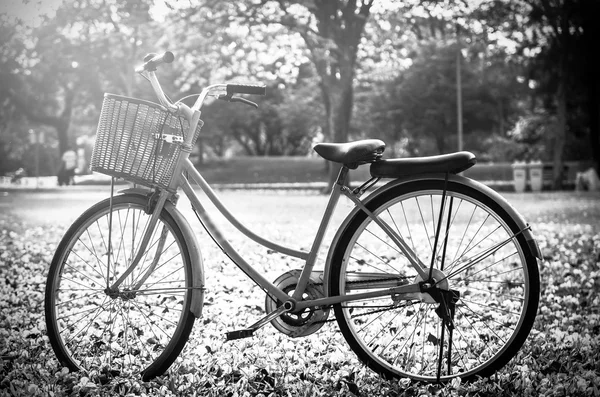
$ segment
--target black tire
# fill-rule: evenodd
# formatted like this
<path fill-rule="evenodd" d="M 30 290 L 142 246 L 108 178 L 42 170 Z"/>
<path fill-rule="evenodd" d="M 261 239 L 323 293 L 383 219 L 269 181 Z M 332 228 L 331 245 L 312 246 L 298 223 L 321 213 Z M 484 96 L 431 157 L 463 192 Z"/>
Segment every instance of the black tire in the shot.
<path fill-rule="evenodd" d="M 143 375 L 145 381 L 165 372 L 177 357 L 187 341 L 195 320 L 194 315 L 190 312 L 192 280 L 192 267 L 187 245 L 179 226 L 167 211 L 163 210 L 144 256 L 134 271 L 123 283 L 116 294 L 107 294 L 106 287 L 117 279 L 129 265 L 143 236 L 143 231 L 150 216 L 145 211 L 148 199 L 133 193 L 113 197 L 111 245 L 111 270 L 107 269 L 109 230 L 109 199 L 99 202 L 81 215 L 69 229 L 58 246 L 49 271 L 45 296 L 45 314 L 48 336 L 58 360 L 72 371 L 82 370 L 92 377 Z M 131 290 L 150 266 L 159 250 L 158 260 L 152 273 L 136 291 Z M 160 245 L 160 236 L 164 236 L 164 246 Z"/>
<path fill-rule="evenodd" d="M 337 322 L 346 340 L 362 362 L 378 373 L 388 378 L 408 378 L 428 382 L 448 380 L 458 376 L 465 380 L 490 375 L 505 365 L 519 350 L 530 332 L 537 311 L 539 296 L 539 276 L 536 258 L 514 219 L 495 201 L 478 190 L 454 181 L 448 181 L 446 199 L 435 256 L 435 281 L 449 280 L 445 289 L 458 291 L 460 296 L 456 304 L 450 343 L 450 329 L 442 326 L 442 319 L 435 311 L 439 305 L 429 294 L 414 294 L 410 296 L 389 296 L 334 305 Z M 382 273 L 402 283 L 424 281 L 381 228 L 360 210 L 347 225 L 333 253 L 329 281 L 330 296 L 349 294 L 352 289 L 358 272 Z M 390 225 L 407 243 L 428 269 L 431 263 L 445 179 L 434 179 L 401 184 L 373 199 L 367 207 Z M 448 361 L 448 346 L 453 347 Z M 502 241 L 506 244 L 493 250 Z M 484 257 L 476 261 L 477 253 Z M 366 292 L 363 285 L 358 292 Z"/>

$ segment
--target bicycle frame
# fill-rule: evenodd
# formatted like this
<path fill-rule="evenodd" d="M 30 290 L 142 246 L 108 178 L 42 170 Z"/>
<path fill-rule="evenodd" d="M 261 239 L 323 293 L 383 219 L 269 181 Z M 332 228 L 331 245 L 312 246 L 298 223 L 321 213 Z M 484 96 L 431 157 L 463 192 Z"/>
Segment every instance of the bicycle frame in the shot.
<path fill-rule="evenodd" d="M 376 284 L 379 290 L 361 293 L 352 293 L 340 296 L 330 296 L 309 300 L 301 300 L 308 284 L 316 262 L 317 256 L 334 211 L 341 195 L 348 197 L 355 205 L 355 209 L 365 212 L 391 239 L 405 256 L 422 280 L 431 280 L 431 269 L 420 261 L 417 255 L 393 228 L 369 210 L 359 198 L 360 193 L 355 193 L 345 185 L 348 171 L 347 167 L 342 167 L 337 182 L 333 186 L 326 209 L 309 252 L 300 251 L 279 245 L 255 234 L 238 221 L 226 208 L 189 159 L 192 148 L 192 134 L 187 134 L 175 168 L 174 177 L 168 189 L 160 191 L 148 228 L 140 246 L 138 254 L 129 267 L 112 286 L 106 286 L 110 290 L 117 290 L 119 286 L 137 265 L 146 247 L 157 222 L 162 208 L 170 196 L 180 188 L 189 199 L 200 220 L 214 240 L 242 271 L 273 298 L 285 303 L 279 313 L 292 310 L 301 310 L 309 307 L 328 306 L 344 302 L 391 295 L 397 296 L 404 295 L 406 299 L 412 299 L 415 293 L 424 292 L 422 283 L 415 282 L 399 285 L 384 280 L 384 273 L 379 277 L 381 281 L 377 281 L 377 275 L 369 274 L 364 276 L 371 282 L 371 286 Z M 196 183 L 228 221 L 241 232 L 259 244 L 283 254 L 305 260 L 305 262 L 292 297 L 265 278 L 262 274 L 249 264 L 244 259 L 229 243 L 203 206 L 185 174 Z M 194 131 L 200 117 L 200 109 L 207 96 L 223 92 L 225 85 L 221 84 L 210 86 L 204 89 L 192 108 L 180 103 L 172 104 L 166 99 L 154 72 L 145 72 L 157 94 L 158 98 L 169 110 L 184 115 L 190 121 L 190 131 Z M 518 234 L 528 231 L 528 226 L 522 228 Z M 432 287 L 431 283 L 427 283 L 426 288 Z M 152 265 L 148 271 L 152 271 Z"/>
<path fill-rule="evenodd" d="M 189 159 L 201 126 L 200 109 L 206 97 L 258 106 L 241 95 L 265 95 L 266 86 L 249 84 L 216 84 L 204 89 L 192 107 L 166 98 L 153 71 L 158 64 L 173 61 L 173 54 L 147 55 L 141 73 L 149 79 L 162 105 L 108 94 L 100 119 L 92 170 L 138 182 L 147 187 L 128 187 L 115 196 L 113 177 L 109 197 L 90 207 L 73 223 L 59 243 L 49 268 L 44 299 L 44 310 L 48 339 L 60 363 L 72 371 L 107 374 L 108 379 L 140 374 L 145 382 L 166 372 L 182 353 L 197 318 L 202 318 L 206 288 L 204 267 L 197 233 L 177 204 L 180 195 L 185 194 L 202 226 L 227 257 L 266 293 L 263 315 L 252 324 L 223 333 L 226 341 L 250 337 L 269 322 L 275 329 L 290 338 L 306 337 L 333 320 L 356 357 L 380 376 L 441 383 L 459 377 L 467 381 L 491 375 L 517 355 L 534 324 L 540 293 L 538 260 L 541 255 L 529 226 L 499 194 L 475 181 L 457 174 L 477 162 L 470 151 L 416 159 L 382 159 L 385 142 L 370 139 L 342 144 L 318 144 L 314 150 L 324 158 L 342 164 L 310 247 L 295 250 L 255 234 L 230 213 Z M 220 222 L 213 221 L 214 209 L 205 205 L 204 193 L 220 213 L 245 236 L 267 249 L 304 261 L 297 269 L 285 267 L 274 281 L 267 280 L 258 259 L 255 268 L 228 241 Z M 341 195 L 355 204 L 335 231 L 323 270 L 314 268 Z M 372 177 L 358 188 L 349 188 L 348 168 L 369 163 Z M 216 304 L 230 306 L 230 298 Z M 219 307 L 205 314 L 219 314 Z M 384 186 L 374 186 L 385 177 Z"/>
<path fill-rule="evenodd" d="M 317 255 L 322 243 L 333 213 L 342 193 L 352 196 L 347 187 L 341 183 L 345 178 L 345 172 L 343 168 L 337 182 L 333 188 L 327 206 L 311 248 L 308 253 L 281 246 L 268 240 L 256 235 L 244 226 L 225 208 L 209 185 L 195 168 L 188 158 L 184 166 L 184 171 L 188 173 L 191 179 L 196 182 L 215 206 L 238 230 L 259 244 L 283 254 L 306 260 L 297 285 L 292 297 L 296 302 L 295 308 L 299 310 L 309 307 L 335 304 L 347 301 L 356 300 L 394 294 L 417 292 L 421 289 L 418 284 L 402 285 L 375 292 L 351 294 L 338 297 L 328 297 L 315 300 L 301 301 L 301 297 L 307 285 L 317 259 Z M 181 181 L 181 187 L 197 212 L 201 221 L 215 240 L 242 271 L 250 277 L 254 282 L 280 301 L 284 302 L 290 299 L 288 295 L 262 276 L 256 269 L 246 262 L 224 237 L 200 202 L 188 180 L 182 174 Z M 370 215 L 380 224 L 386 225 L 386 231 L 391 231 L 394 239 L 402 242 L 407 251 L 407 257 L 417 257 L 397 234 L 386 224 L 371 213 Z M 425 270 L 421 267 L 420 262 L 416 262 L 419 273 L 426 274 Z"/>
<path fill-rule="evenodd" d="M 142 239 L 138 252 L 128 269 L 111 285 L 107 285 L 107 291 L 117 291 L 120 285 L 133 271 L 141 259 L 158 221 L 160 212 L 172 193 L 181 188 L 190 201 L 200 220 L 217 243 L 239 268 L 272 297 L 286 303 L 286 309 L 281 311 L 300 310 L 309 307 L 330 305 L 348 301 L 391 295 L 405 294 L 421 291 L 420 285 L 415 283 L 389 287 L 376 291 L 302 301 L 302 296 L 307 286 L 332 215 L 341 195 L 346 195 L 384 230 L 398 246 L 418 273 L 424 280 L 427 275 L 426 266 L 419 261 L 416 255 L 394 230 L 367 209 L 345 184 L 348 168 L 342 167 L 337 182 L 333 187 L 326 209 L 309 253 L 281 246 L 257 235 L 240 223 L 225 207 L 189 159 L 192 148 L 193 134 L 188 134 L 184 140 L 174 172 L 174 176 L 168 188 L 160 192 L 149 221 L 146 233 Z M 305 260 L 305 264 L 292 297 L 273 284 L 249 264 L 244 259 L 228 242 L 202 205 L 185 175 L 190 175 L 221 213 L 243 234 L 260 244 L 283 254 Z M 171 103 L 162 90 L 155 73 L 151 71 L 142 71 L 142 75 L 149 80 L 160 102 L 171 112 L 180 114 L 187 118 L 190 124 L 190 131 L 194 131 L 200 119 L 200 108 L 208 96 L 219 96 L 227 87 L 223 84 L 211 85 L 202 91 L 192 108 L 182 103 Z M 142 284 L 154 267 L 150 266 L 145 276 L 141 277 L 136 289 Z M 370 280 L 375 282 L 371 275 Z"/>
<path fill-rule="evenodd" d="M 243 225 L 231 214 L 199 172 L 195 168 L 188 157 L 189 153 L 181 158 L 180 176 L 177 183 L 191 203 L 201 222 L 216 242 L 241 270 L 251 279 L 275 299 L 285 303 L 291 297 L 268 280 L 242 257 L 223 235 L 202 204 L 189 181 L 184 175 L 188 175 L 202 190 L 223 216 L 242 233 L 261 245 L 286 255 L 305 260 L 297 286 L 291 299 L 294 303 L 293 310 L 301 310 L 309 307 L 326 306 L 348 301 L 352 301 L 389 295 L 395 295 L 421 292 L 420 284 L 390 285 L 389 281 L 381 281 L 380 290 L 362 293 L 354 293 L 341 296 L 332 296 L 311 300 L 301 300 L 314 268 L 319 250 L 322 244 L 332 216 L 341 195 L 345 195 L 355 202 L 358 208 L 362 208 L 397 244 L 421 276 L 426 277 L 428 269 L 418 260 L 416 255 L 393 229 L 366 208 L 344 183 L 348 169 L 343 167 L 330 195 L 324 214 L 309 252 L 300 251 L 282 246 L 257 235 Z M 171 193 L 163 190 L 158 198 L 146 233 L 139 248 L 138 254 L 139 258 L 144 251 L 156 224 L 160 211 Z M 137 256 L 130 266 L 110 288 L 115 291 L 138 264 Z M 377 284 L 377 277 L 371 274 L 366 275 L 373 284 Z M 152 265 L 147 271 L 152 272 Z M 145 275 L 140 282 L 146 279 Z"/>

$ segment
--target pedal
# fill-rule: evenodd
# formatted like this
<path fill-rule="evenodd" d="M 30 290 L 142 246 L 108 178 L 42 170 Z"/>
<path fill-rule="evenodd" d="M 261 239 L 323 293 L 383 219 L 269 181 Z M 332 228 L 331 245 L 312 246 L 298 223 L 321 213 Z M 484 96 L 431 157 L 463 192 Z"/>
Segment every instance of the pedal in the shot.
<path fill-rule="evenodd" d="M 247 328 L 245 329 L 227 332 L 226 335 L 226 341 L 245 338 L 253 336 L 254 332 L 262 327 L 285 312 L 289 311 L 291 308 L 291 303 L 286 302 L 275 310 Z"/>
<path fill-rule="evenodd" d="M 254 333 L 254 330 L 250 329 L 244 329 L 242 330 L 238 330 L 227 332 L 226 333 L 226 339 L 227 341 L 234 340 L 251 337 Z"/>

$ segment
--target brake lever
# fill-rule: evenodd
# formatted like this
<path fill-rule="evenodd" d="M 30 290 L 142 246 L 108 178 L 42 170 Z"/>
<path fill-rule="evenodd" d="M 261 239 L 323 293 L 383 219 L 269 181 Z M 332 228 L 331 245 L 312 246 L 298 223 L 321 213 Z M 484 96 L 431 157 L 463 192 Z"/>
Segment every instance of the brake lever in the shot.
<path fill-rule="evenodd" d="M 229 95 L 221 95 L 217 97 L 220 100 L 224 100 L 230 102 L 238 102 L 258 108 L 258 104 L 247 99 L 240 97 L 233 97 Z"/>
<path fill-rule="evenodd" d="M 252 106 L 256 108 L 258 108 L 258 104 L 256 103 L 241 97 L 232 97 L 230 100 L 230 102 L 240 102 L 244 104 Z"/>

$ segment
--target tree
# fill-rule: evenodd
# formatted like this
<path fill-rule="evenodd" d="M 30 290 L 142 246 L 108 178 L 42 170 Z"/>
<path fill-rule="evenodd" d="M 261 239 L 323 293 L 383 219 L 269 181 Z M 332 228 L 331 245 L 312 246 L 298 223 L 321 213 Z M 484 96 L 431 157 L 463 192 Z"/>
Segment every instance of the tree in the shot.
<path fill-rule="evenodd" d="M 256 12 L 251 13 L 249 19 L 255 23 L 264 25 L 279 24 L 285 27 L 302 38 L 308 50 L 309 58 L 314 66 L 318 77 L 325 118 L 323 125 L 323 134 L 334 142 L 343 142 L 347 141 L 353 107 L 355 70 L 358 62 L 357 55 L 366 24 L 371 12 L 373 0 L 316 0 L 311 2 L 282 0 L 280 1 L 264 1 Z M 329 174 L 329 185 L 333 187 L 339 167 L 331 167 Z"/>
<path fill-rule="evenodd" d="M 530 1 L 531 11 L 530 15 L 535 35 L 543 37 L 547 43 L 540 56 L 546 58 L 545 64 L 551 64 L 556 65 L 550 71 L 552 79 L 555 83 L 554 94 L 556 101 L 556 110 L 558 126 L 554 130 L 553 161 L 553 183 L 555 189 L 562 185 L 563 173 L 562 165 L 567 133 L 567 112 L 568 88 L 570 83 L 571 71 L 570 56 L 569 51 L 571 47 L 572 37 L 571 29 L 576 28 L 572 23 L 574 9 L 570 8 L 575 2 L 559 0 Z"/>
<path fill-rule="evenodd" d="M 13 171 L 21 166 L 20 159 L 23 155 L 27 133 L 26 119 L 22 112 L 12 103 L 9 93 L 6 89 L 0 89 L 0 173 L 4 174 L 9 171 Z M 13 40 L 14 30 L 14 26 L 5 25 L 0 25 L 0 52 L 9 56 L 0 57 L 0 87 L 8 87 L 11 83 L 12 76 L 7 72 L 19 66 L 16 60 L 16 54 L 18 54 L 23 50 L 17 45 L 22 43 Z"/>
<path fill-rule="evenodd" d="M 384 132 L 394 141 L 405 139 L 404 152 L 412 156 L 440 154 L 455 150 L 456 142 L 455 127 L 457 123 L 455 66 L 456 42 L 445 45 L 431 40 L 428 44 L 421 41 L 421 48 L 418 55 L 414 56 L 412 66 L 404 70 L 402 74 L 391 81 L 380 82 L 378 90 L 380 94 L 372 97 L 370 106 L 375 117 L 370 121 L 376 126 L 375 130 Z M 502 81 L 495 81 L 492 72 L 498 64 L 490 61 L 482 62 L 475 50 L 475 54 L 464 57 L 462 70 L 464 111 L 462 115 L 467 149 L 477 152 L 485 158 L 483 142 L 493 134 L 501 134 L 512 107 L 510 95 L 512 85 Z"/>
<path fill-rule="evenodd" d="M 592 152 L 596 160 L 596 165 L 600 164 L 600 118 L 598 110 L 600 106 L 600 77 L 597 72 L 600 65 L 594 56 L 590 56 L 596 49 L 599 36 L 599 31 L 596 23 L 590 15 L 596 15 L 600 10 L 600 6 L 596 0 L 524 0 L 516 2 L 498 2 L 488 3 L 478 11 L 489 28 L 497 31 L 518 43 L 518 51 L 515 55 L 529 70 L 527 78 L 534 95 L 529 103 L 533 114 L 539 106 L 556 119 L 556 128 L 545 128 L 552 136 L 552 158 L 554 165 L 554 186 L 559 187 L 562 180 L 562 164 L 569 138 L 579 133 L 581 113 L 585 114 Z"/>
<path fill-rule="evenodd" d="M 600 2 L 593 0 L 581 0 L 581 24 L 583 31 L 581 42 L 576 52 L 578 61 L 584 65 L 584 71 L 582 80 L 587 93 L 587 97 L 584 103 L 585 111 L 588 115 L 589 137 L 590 144 L 597 172 L 600 174 L 600 76 L 598 72 L 600 69 L 600 57 L 589 55 L 597 51 L 598 44 L 600 41 L 600 28 L 598 24 L 597 17 L 600 13 Z"/>
<path fill-rule="evenodd" d="M 255 156 L 306 155 L 310 149 L 311 137 L 311 132 L 316 124 L 314 106 L 306 99 L 311 99 L 310 93 L 305 92 L 305 87 L 288 87 L 279 79 L 267 85 L 267 94 L 260 102 L 259 108 L 255 110 L 238 104 L 232 104 L 216 101 L 206 106 L 206 132 L 216 138 L 216 142 L 210 142 L 209 145 L 218 147 L 225 137 L 233 138 L 242 148 L 246 155 Z"/>
<path fill-rule="evenodd" d="M 515 121 L 524 85 L 516 79 L 520 70 L 519 65 L 512 61 L 509 53 L 482 26 L 475 9 L 462 3 L 436 2 L 419 2 L 419 4 L 407 4 L 381 18 L 375 15 L 368 33 L 376 45 L 361 70 L 361 97 L 370 97 L 359 119 L 365 120 L 357 130 L 373 130 L 386 140 L 394 154 L 409 155 L 433 154 L 455 150 L 457 125 L 457 97 L 456 60 L 458 54 L 462 67 L 462 118 L 467 149 L 475 151 L 482 158 L 486 157 L 486 142 L 492 134 L 505 135 Z M 388 60 L 377 65 L 378 56 Z"/>
<path fill-rule="evenodd" d="M 139 46 L 147 37 L 147 32 L 151 21 L 148 2 L 128 2 L 116 0 L 101 1 L 95 0 L 79 0 L 63 3 L 52 17 L 46 17 L 40 27 L 22 27 L 15 25 L 9 46 L 3 47 L 3 51 L 18 51 L 14 58 L 20 61 L 12 68 L 5 71 L 5 78 L 10 83 L 2 88 L 10 94 L 10 99 L 31 122 L 49 126 L 56 130 L 60 154 L 73 142 L 70 132 L 73 116 L 89 121 L 93 126 L 96 122 L 103 91 L 118 87 L 118 93 L 131 96 L 134 92 L 133 83 L 134 76 L 133 69 L 134 61 L 140 62 Z"/>
<path fill-rule="evenodd" d="M 322 124 L 323 133 L 329 140 L 340 142 L 347 141 L 352 111 L 355 71 L 358 61 L 357 56 L 364 30 L 373 4 L 373 0 L 318 0 L 313 2 L 297 1 L 278 1 L 267 0 L 257 3 L 252 1 L 234 2 L 215 2 L 203 1 L 193 4 L 181 14 L 177 8 L 173 7 L 175 17 L 189 22 L 209 20 L 229 33 L 228 29 L 241 31 L 243 35 L 241 42 L 227 39 L 235 38 L 235 34 L 228 34 L 225 41 L 221 43 L 222 55 L 231 55 L 236 58 L 231 64 L 252 62 L 252 55 L 259 59 L 270 58 L 270 53 L 277 52 L 276 47 L 289 47 L 289 42 L 295 42 L 299 39 L 304 43 L 307 55 L 316 72 L 325 118 Z M 259 77 L 269 71 L 264 63 L 253 75 Z M 332 169 L 330 173 L 330 181 L 334 181 L 338 170 Z M 297 69 L 302 61 L 297 58 L 294 62 Z M 283 66 L 281 60 L 277 59 L 272 64 Z M 277 37 L 282 35 L 291 41 L 285 42 Z M 282 53 L 281 58 L 289 57 L 289 53 Z M 201 30 L 200 35 L 207 34 Z"/>

